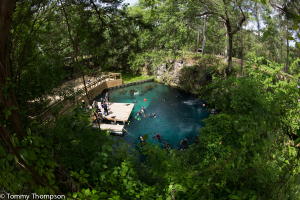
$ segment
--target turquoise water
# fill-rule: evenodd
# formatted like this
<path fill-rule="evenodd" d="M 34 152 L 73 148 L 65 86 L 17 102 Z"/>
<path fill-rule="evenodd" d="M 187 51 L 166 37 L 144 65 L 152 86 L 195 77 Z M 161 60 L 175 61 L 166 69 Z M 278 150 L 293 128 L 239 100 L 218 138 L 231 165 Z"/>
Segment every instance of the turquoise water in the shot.
<path fill-rule="evenodd" d="M 168 140 L 172 148 L 176 148 L 179 147 L 180 141 L 187 137 L 188 141 L 188 145 L 194 143 L 196 135 L 197 135 L 199 130 L 205 125 L 202 120 L 208 117 L 210 113 L 206 106 L 202 106 L 204 102 L 196 96 L 177 89 L 153 82 L 145 83 L 107 91 L 109 94 L 111 102 L 126 103 L 132 103 L 135 99 L 138 103 L 135 104 L 133 111 L 130 116 L 129 125 L 126 123 L 125 128 L 129 133 L 125 133 L 124 138 L 128 143 L 139 144 L 138 138 L 139 134 L 143 135 L 147 133 L 149 134 L 148 143 L 163 145 L 153 138 L 155 132 L 161 134 L 164 140 Z M 146 117 L 142 116 L 139 116 L 140 120 L 136 119 L 137 113 L 142 107 L 145 107 L 146 111 Z M 104 98 L 105 93 L 101 93 L 95 100 L 100 101 L 100 98 Z M 131 89 L 139 92 L 138 96 L 130 94 Z M 153 118 L 147 116 L 152 113 L 155 113 L 157 117 Z M 146 91 L 145 87 L 152 85 L 152 89 Z M 179 93 L 181 97 L 175 97 Z M 163 101 L 165 97 L 167 100 Z"/>

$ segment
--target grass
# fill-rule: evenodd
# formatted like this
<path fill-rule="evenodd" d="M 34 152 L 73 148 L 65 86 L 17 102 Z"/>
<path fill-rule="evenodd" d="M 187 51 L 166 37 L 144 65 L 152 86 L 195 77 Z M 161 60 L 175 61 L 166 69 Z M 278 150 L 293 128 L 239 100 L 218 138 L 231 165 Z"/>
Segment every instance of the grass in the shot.
<path fill-rule="evenodd" d="M 155 76 L 144 76 L 140 74 L 127 73 L 125 74 L 126 73 L 122 74 L 122 78 L 124 82 L 124 83 L 128 83 L 142 80 L 151 79 L 155 78 Z"/>

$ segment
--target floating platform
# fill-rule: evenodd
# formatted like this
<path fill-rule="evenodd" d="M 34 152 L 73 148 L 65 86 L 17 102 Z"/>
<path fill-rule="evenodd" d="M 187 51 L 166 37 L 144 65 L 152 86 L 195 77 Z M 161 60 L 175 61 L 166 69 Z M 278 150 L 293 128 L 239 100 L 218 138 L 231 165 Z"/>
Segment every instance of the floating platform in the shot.
<path fill-rule="evenodd" d="M 100 124 L 100 129 L 103 130 L 107 130 L 113 134 L 122 135 L 123 135 L 123 133 L 124 125 L 120 125 L 108 124 Z M 96 122 L 93 126 L 93 128 L 97 128 L 98 130 L 99 126 Z"/>
<path fill-rule="evenodd" d="M 134 103 L 110 103 L 108 106 L 108 114 L 105 118 L 108 120 L 115 121 L 120 121 L 124 123 L 124 125 L 126 121 L 127 122 L 134 107 Z"/>
<path fill-rule="evenodd" d="M 117 122 L 117 121 L 122 122 L 123 122 L 124 125 L 112 124 L 100 124 L 100 129 L 103 130 L 107 130 L 113 134 L 122 135 L 123 135 L 123 133 L 125 122 L 127 122 L 134 107 L 134 103 L 110 103 L 108 106 L 108 115 L 105 117 L 107 120 Z M 101 110 L 103 114 L 104 110 L 105 109 L 101 108 L 101 103 L 99 102 L 98 102 L 98 105 Z M 94 125 L 93 123 L 93 128 L 99 128 L 99 126 L 96 122 Z"/>

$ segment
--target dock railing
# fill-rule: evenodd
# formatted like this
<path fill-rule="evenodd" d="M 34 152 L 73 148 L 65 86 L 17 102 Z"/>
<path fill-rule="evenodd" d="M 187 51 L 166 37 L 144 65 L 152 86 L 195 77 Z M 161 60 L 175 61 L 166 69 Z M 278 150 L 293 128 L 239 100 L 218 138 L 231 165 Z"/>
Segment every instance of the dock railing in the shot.
<path fill-rule="evenodd" d="M 46 110 L 41 113 L 36 117 L 43 123 L 44 123 L 48 121 L 52 121 L 58 114 L 63 114 L 65 113 L 72 107 L 83 100 L 87 101 L 88 97 L 87 99 L 85 88 L 84 87 L 79 89 L 78 89 L 72 93 L 59 100 L 53 104 Z M 94 98 L 104 90 L 111 87 L 118 85 L 122 85 L 121 73 L 109 73 L 109 72 L 105 74 L 103 73 L 97 73 L 95 76 L 97 77 L 95 81 L 87 85 L 86 86 L 87 92 L 90 99 Z M 116 78 L 118 77 L 119 79 Z"/>

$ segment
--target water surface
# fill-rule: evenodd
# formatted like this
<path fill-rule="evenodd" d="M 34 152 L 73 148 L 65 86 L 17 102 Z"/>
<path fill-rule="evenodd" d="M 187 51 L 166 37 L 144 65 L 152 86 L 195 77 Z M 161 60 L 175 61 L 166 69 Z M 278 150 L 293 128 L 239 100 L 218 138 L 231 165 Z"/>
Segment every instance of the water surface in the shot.
<path fill-rule="evenodd" d="M 129 126 L 126 122 L 125 128 L 129 133 L 125 133 L 124 139 L 129 143 L 135 144 L 139 143 L 138 138 L 139 134 L 143 135 L 147 133 L 149 134 L 149 138 L 148 142 L 161 145 L 158 141 L 152 138 L 154 136 L 154 132 L 161 134 L 165 140 L 168 140 L 172 148 L 177 148 L 182 140 L 187 137 L 190 145 L 195 141 L 195 137 L 204 125 L 202 120 L 208 117 L 210 113 L 205 105 L 203 107 L 204 102 L 195 95 L 185 92 L 181 90 L 166 86 L 162 84 L 154 82 L 148 82 L 142 84 L 130 86 L 118 89 L 110 90 L 108 91 L 111 102 L 125 103 L 133 103 L 135 100 L 139 103 L 136 103 L 129 119 Z M 146 107 L 146 117 L 140 115 L 136 120 L 137 113 L 142 107 Z M 140 93 L 137 95 L 132 95 L 129 91 L 133 89 Z M 104 98 L 105 93 L 101 93 L 95 100 L 100 101 L 100 98 Z M 155 113 L 157 117 L 153 118 L 147 116 L 152 113 Z M 152 89 L 147 90 L 146 87 L 152 85 Z M 178 92 L 180 96 L 177 98 Z"/>

